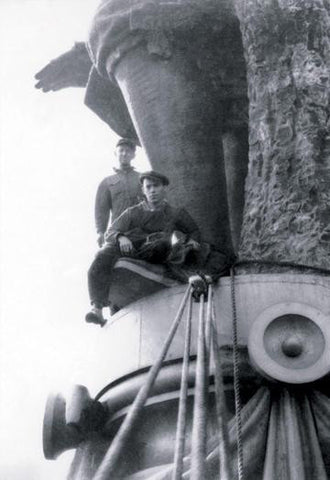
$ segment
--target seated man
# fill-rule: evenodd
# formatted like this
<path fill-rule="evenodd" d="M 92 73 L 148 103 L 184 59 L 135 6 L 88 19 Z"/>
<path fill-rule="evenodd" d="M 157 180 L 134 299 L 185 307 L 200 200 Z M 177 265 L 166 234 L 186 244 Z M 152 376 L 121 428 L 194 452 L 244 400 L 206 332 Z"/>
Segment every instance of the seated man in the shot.
<path fill-rule="evenodd" d="M 169 181 L 167 177 L 155 171 L 151 171 L 141 174 L 140 179 L 145 200 L 134 206 L 127 209 L 114 221 L 105 234 L 105 245 L 97 254 L 88 272 L 89 291 L 92 308 L 86 316 L 86 322 L 105 325 L 105 320 L 102 313 L 102 307 L 109 305 L 108 296 L 108 291 L 113 268 L 116 262 L 120 257 L 125 256 L 145 260 L 152 263 L 166 263 L 172 251 L 171 239 L 174 231 L 180 231 L 185 237 L 185 244 L 190 246 L 193 250 L 200 250 L 200 232 L 198 227 L 186 210 L 182 208 L 175 208 L 169 205 L 165 199 L 166 191 Z"/>

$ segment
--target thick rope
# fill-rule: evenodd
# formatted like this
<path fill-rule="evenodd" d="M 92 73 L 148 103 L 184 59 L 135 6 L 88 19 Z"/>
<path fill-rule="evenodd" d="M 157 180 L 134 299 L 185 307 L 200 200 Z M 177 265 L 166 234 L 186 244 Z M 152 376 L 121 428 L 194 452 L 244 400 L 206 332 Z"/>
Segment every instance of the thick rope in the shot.
<path fill-rule="evenodd" d="M 213 294 L 213 288 L 211 283 L 208 284 L 207 299 L 206 324 L 205 325 L 205 340 L 207 359 L 207 374 L 209 374 L 210 351 L 211 345 L 211 340 L 212 316 Z"/>
<path fill-rule="evenodd" d="M 212 354 L 214 369 L 215 393 L 219 440 L 219 472 L 221 480 L 233 480 L 230 459 L 229 439 L 228 426 L 228 417 L 226 407 L 225 391 L 223 381 L 221 357 L 220 349 L 218 344 L 217 337 L 216 321 L 214 303 L 213 301 L 211 340 Z"/>
<path fill-rule="evenodd" d="M 145 384 L 140 389 L 117 434 L 111 444 L 106 454 L 93 479 L 94 480 L 108 480 L 112 477 L 116 479 L 115 475 L 118 462 L 140 415 L 141 412 L 162 365 L 177 329 L 181 320 L 184 309 L 191 291 L 190 284 L 185 293 L 176 316 L 158 358 L 149 371 Z"/>
<path fill-rule="evenodd" d="M 185 336 L 184 353 L 182 370 L 178 417 L 174 458 L 174 469 L 172 477 L 172 480 L 181 480 L 183 471 L 183 460 L 185 448 L 186 423 L 187 409 L 188 378 L 189 376 L 189 359 L 190 355 L 191 333 L 192 307 L 192 295 L 190 293 L 186 323 Z"/>
<path fill-rule="evenodd" d="M 200 296 L 200 308 L 199 321 L 196 370 L 195 393 L 193 415 L 192 440 L 191 457 L 191 471 L 190 480 L 204 480 L 207 478 L 206 471 L 206 446 L 207 424 L 207 395 L 208 387 L 206 371 L 207 360 L 206 355 L 204 309 L 204 292 Z"/>
<path fill-rule="evenodd" d="M 244 480 L 243 459 L 242 427 L 241 410 L 240 384 L 239 373 L 239 362 L 238 339 L 237 311 L 236 308 L 235 281 L 235 277 L 234 266 L 231 269 L 231 294 L 232 306 L 233 328 L 233 365 L 234 385 L 235 407 L 236 430 L 237 436 L 237 451 L 238 473 L 238 480 Z"/>

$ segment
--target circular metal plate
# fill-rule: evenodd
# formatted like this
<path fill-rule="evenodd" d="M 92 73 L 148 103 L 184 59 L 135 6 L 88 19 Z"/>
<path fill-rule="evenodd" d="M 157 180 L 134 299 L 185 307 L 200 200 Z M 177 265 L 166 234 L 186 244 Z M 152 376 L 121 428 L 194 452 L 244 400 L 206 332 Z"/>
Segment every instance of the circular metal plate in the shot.
<path fill-rule="evenodd" d="M 248 341 L 248 347 L 250 358 L 256 369 L 269 378 L 288 383 L 297 384 L 312 382 L 322 377 L 330 372 L 330 318 L 325 316 L 322 312 L 308 305 L 300 303 L 281 303 L 269 307 L 260 314 L 252 326 Z"/>
<path fill-rule="evenodd" d="M 58 456 L 61 451 L 61 448 L 58 449 L 58 439 L 65 429 L 65 400 L 61 394 L 50 394 L 47 399 L 46 407 L 44 416 L 43 427 L 43 449 L 45 458 L 53 460 Z"/>
<path fill-rule="evenodd" d="M 63 452 L 72 448 L 76 448 L 79 443 L 82 439 L 80 433 L 75 427 L 66 425 L 65 418 L 66 402 L 64 398 L 61 394 L 50 394 L 48 397 L 44 416 L 43 429 L 43 448 L 45 459 L 54 460 Z"/>

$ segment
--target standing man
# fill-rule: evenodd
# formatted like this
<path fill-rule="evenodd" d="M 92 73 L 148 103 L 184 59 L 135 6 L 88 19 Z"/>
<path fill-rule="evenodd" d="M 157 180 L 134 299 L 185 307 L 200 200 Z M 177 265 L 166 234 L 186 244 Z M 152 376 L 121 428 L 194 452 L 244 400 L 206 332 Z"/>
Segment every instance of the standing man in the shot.
<path fill-rule="evenodd" d="M 131 165 L 131 163 L 135 156 L 136 144 L 129 139 L 122 138 L 118 142 L 115 149 L 115 156 L 118 160 L 119 168 L 114 168 L 116 174 L 106 177 L 100 184 L 97 191 L 95 203 L 95 223 L 98 236 L 97 241 L 100 248 L 104 243 L 104 235 L 107 229 L 109 222 L 109 218 L 111 223 L 120 216 L 123 211 L 139 202 L 142 198 L 141 187 L 138 174 Z"/>

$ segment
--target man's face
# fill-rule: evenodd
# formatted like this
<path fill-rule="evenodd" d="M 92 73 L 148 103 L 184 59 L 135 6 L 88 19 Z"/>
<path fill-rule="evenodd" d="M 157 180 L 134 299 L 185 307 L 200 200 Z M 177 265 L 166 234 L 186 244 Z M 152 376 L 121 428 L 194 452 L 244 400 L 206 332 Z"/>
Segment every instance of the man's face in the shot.
<path fill-rule="evenodd" d="M 145 196 L 148 202 L 152 204 L 157 204 L 161 203 L 164 199 L 166 194 L 166 188 L 161 181 L 155 179 L 145 178 L 143 181 L 142 189 Z"/>
<path fill-rule="evenodd" d="M 117 157 L 119 164 L 120 167 L 124 169 L 130 167 L 132 159 L 133 159 L 135 155 L 135 151 L 128 145 L 120 145 L 116 147 L 115 152 L 115 156 Z"/>

